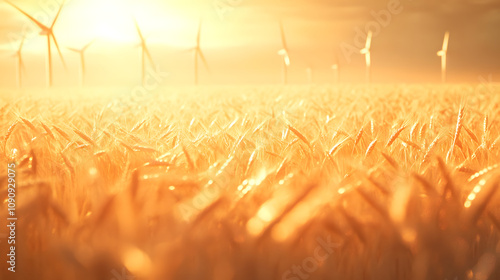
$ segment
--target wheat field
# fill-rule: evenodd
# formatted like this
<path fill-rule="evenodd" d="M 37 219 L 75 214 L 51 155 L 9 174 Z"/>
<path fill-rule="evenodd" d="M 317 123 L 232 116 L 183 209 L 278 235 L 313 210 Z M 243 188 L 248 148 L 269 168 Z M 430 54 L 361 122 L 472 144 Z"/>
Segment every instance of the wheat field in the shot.
<path fill-rule="evenodd" d="M 499 182 L 500 90 L 497 86 L 374 85 L 368 86 L 305 86 L 162 88 L 141 96 L 93 94 L 79 95 L 69 92 L 48 96 L 3 94 L 0 106 L 1 179 L 0 194 L 5 210 L 7 203 L 7 163 L 16 163 L 17 213 L 17 271 L 14 278 L 5 268 L 0 271 L 1 279 L 218 279 L 416 279 L 498 279 L 500 275 L 500 198 L 496 192 Z M 6 238 L 0 238 L 1 252 L 7 252 Z M 7 211 L 1 210 L 0 217 L 5 222 Z"/>

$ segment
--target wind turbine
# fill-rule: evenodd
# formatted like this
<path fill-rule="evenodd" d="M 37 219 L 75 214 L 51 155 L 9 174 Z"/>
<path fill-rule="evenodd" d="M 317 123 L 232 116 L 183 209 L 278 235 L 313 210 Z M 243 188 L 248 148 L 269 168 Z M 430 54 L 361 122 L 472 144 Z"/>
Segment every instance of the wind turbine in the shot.
<path fill-rule="evenodd" d="M 146 81 L 146 57 L 151 65 L 154 65 L 154 63 L 151 55 L 147 47 L 145 39 L 143 36 L 138 24 L 136 20 L 134 18 L 134 21 L 136 29 L 141 41 L 140 45 L 141 51 L 141 77 L 142 85 L 145 85 Z"/>
<path fill-rule="evenodd" d="M 336 59 L 334 64 L 331 67 L 332 71 L 333 69 L 333 74 L 334 82 L 336 85 L 339 81 L 339 64 L 338 57 L 336 54 Z"/>
<path fill-rule="evenodd" d="M 366 79 L 367 83 L 370 83 L 371 79 L 371 51 L 372 31 L 369 31 L 367 37 L 366 41 L 365 46 L 364 48 L 360 50 L 360 53 L 365 55 L 366 67 Z"/>
<path fill-rule="evenodd" d="M 307 80 L 308 84 L 312 84 L 313 80 L 313 71 L 311 67 L 307 67 L 306 70 Z"/>
<path fill-rule="evenodd" d="M 210 70 L 208 64 L 204 55 L 201 49 L 200 42 L 201 34 L 202 20 L 200 20 L 199 23 L 197 35 L 196 40 L 196 46 L 192 49 L 194 52 L 194 79 L 195 85 L 198 85 L 199 81 L 199 61 L 197 60 L 201 59 L 204 65 L 208 72 L 210 72 Z"/>
<path fill-rule="evenodd" d="M 79 54 L 80 58 L 80 86 L 84 86 L 86 71 L 85 63 L 85 59 L 84 54 L 87 49 L 96 41 L 94 40 L 93 40 L 87 44 L 82 48 L 81 49 L 71 48 L 68 47 L 67 49 L 74 52 Z"/>
<path fill-rule="evenodd" d="M 61 4 L 57 13 L 52 23 L 49 27 L 43 24 L 21 9 L 9 1 L 5 0 L 5 2 L 12 6 L 27 17 L 38 26 L 41 30 L 40 35 L 47 37 L 47 45 L 48 49 L 47 66 L 48 69 L 47 74 L 48 85 L 50 88 L 53 84 L 53 69 L 52 65 L 51 44 L 51 37 L 55 45 L 59 54 L 61 61 L 66 69 L 66 65 L 55 36 L 53 32 L 53 29 L 56 22 L 65 3 L 65 0 Z"/>
<path fill-rule="evenodd" d="M 441 78 L 443 83 L 447 82 L 446 81 L 446 69 L 447 57 L 447 53 L 449 38 L 449 33 L 450 32 L 446 31 L 444 36 L 443 45 L 441 50 L 437 52 L 437 55 L 441 57 Z"/>
<path fill-rule="evenodd" d="M 334 83 L 337 84 L 339 80 L 339 76 L 338 71 L 339 73 L 339 68 L 338 64 L 333 64 L 331 67 L 331 68 L 333 71 Z"/>
<path fill-rule="evenodd" d="M 287 46 L 286 39 L 282 22 L 280 20 L 280 31 L 282 43 L 282 47 L 283 48 L 278 51 L 278 55 L 282 56 L 283 60 L 283 83 L 287 85 L 288 79 L 288 68 L 290 64 L 290 60 L 288 52 L 288 48 Z"/>
<path fill-rule="evenodd" d="M 17 58 L 17 65 L 16 63 L 17 71 L 17 77 L 18 87 L 21 88 L 22 88 L 22 72 L 25 71 L 25 68 L 22 57 L 22 49 L 24 44 L 25 38 L 24 36 L 23 38 L 18 49 L 14 55 L 13 56 Z"/>

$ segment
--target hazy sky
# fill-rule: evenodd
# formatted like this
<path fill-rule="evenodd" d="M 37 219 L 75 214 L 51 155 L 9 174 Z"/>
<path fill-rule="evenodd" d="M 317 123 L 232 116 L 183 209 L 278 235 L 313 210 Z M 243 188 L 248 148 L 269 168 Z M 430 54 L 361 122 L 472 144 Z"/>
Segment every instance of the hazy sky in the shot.
<path fill-rule="evenodd" d="M 132 85 L 140 83 L 139 39 L 132 21 L 135 16 L 146 38 L 153 58 L 161 71 L 170 73 L 163 84 L 187 84 L 193 81 L 193 54 L 190 50 L 195 44 L 198 21 L 203 18 L 201 44 L 210 67 L 210 73 L 201 66 L 200 81 L 206 84 L 277 83 L 281 81 L 281 59 L 276 52 L 281 48 L 278 19 L 283 21 L 291 59 L 289 80 L 293 83 L 306 83 L 306 67 L 313 69 L 314 82 L 332 82 L 333 72 L 330 67 L 338 58 L 341 82 L 364 82 L 364 57 L 358 53 L 363 42 L 366 30 L 371 28 L 375 32 L 372 45 L 372 72 L 374 82 L 438 82 L 440 78 L 440 58 L 435 54 L 441 47 L 445 31 L 450 30 L 448 58 L 448 77 L 450 82 L 479 82 L 480 77 L 500 77 L 500 0 L 330 0 L 140 0 L 68 0 L 53 30 L 69 67 L 66 72 L 53 47 L 54 85 L 74 85 L 78 83 L 79 59 L 76 54 L 68 51 L 66 47 L 79 48 L 95 38 L 96 42 L 86 53 L 88 83 L 92 85 Z M 23 51 L 25 85 L 42 87 L 45 83 L 46 38 L 38 35 L 39 29 L 22 14 L 4 2 L 0 1 L 0 86 L 16 86 L 16 60 L 13 56 L 23 34 L 27 37 Z M 13 0 L 14 3 L 47 25 L 53 20 L 58 7 L 58 0 Z"/>

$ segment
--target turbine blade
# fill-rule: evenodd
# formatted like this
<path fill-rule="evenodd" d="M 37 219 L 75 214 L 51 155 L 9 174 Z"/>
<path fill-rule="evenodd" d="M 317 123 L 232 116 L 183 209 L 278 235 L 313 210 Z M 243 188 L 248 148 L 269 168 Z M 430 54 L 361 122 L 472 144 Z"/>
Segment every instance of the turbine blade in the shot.
<path fill-rule="evenodd" d="M 79 53 L 82 51 L 74 48 L 68 47 L 67 48 L 68 50 Z"/>
<path fill-rule="evenodd" d="M 448 48 L 449 36 L 449 32 L 447 31 L 444 36 L 443 45 L 442 50 L 446 52 Z"/>
<path fill-rule="evenodd" d="M 280 31 L 282 43 L 283 48 L 286 50 L 288 50 L 287 44 L 286 42 L 286 38 L 283 25 L 282 22 L 282 21 L 279 22 L 280 26 Z"/>
<path fill-rule="evenodd" d="M 198 29 L 196 41 L 197 48 L 198 47 L 200 46 L 201 32 L 202 23 L 202 19 L 200 19 Z"/>
<path fill-rule="evenodd" d="M 286 66 L 289 66 L 290 64 L 290 59 L 288 53 L 285 49 L 282 49 L 278 51 L 278 55 L 282 56 L 283 58 L 284 64 L 285 62 Z"/>
<path fill-rule="evenodd" d="M 147 47 L 144 36 L 143 35 L 138 24 L 137 20 L 134 17 L 134 22 L 136 29 L 141 41 L 141 43 L 140 45 L 142 49 L 142 52 L 147 56 L 150 63 L 153 64 L 154 64 L 152 57 Z"/>
<path fill-rule="evenodd" d="M 143 36 L 139 26 L 135 18 L 134 19 L 134 23 L 138 34 L 142 43 L 146 42 L 145 41 L 144 37 Z"/>
<path fill-rule="evenodd" d="M 93 45 L 94 42 L 95 44 L 96 39 L 93 39 L 93 40 L 88 43 L 88 44 L 83 47 L 82 51 L 84 51 L 92 45 Z"/>
<path fill-rule="evenodd" d="M 284 57 L 284 63 L 287 65 L 285 66 L 290 66 L 290 59 L 287 53 Z"/>
<path fill-rule="evenodd" d="M 37 25 L 43 30 L 48 30 L 49 28 L 37 20 L 14 4 L 7 0 L 4 1 L 16 9 L 27 17 L 33 22 Z"/>
<path fill-rule="evenodd" d="M 203 63 L 209 73 L 211 72 L 205 57 L 202 51 L 201 52 L 201 48 L 200 50 L 199 48 L 197 52 Z"/>
<path fill-rule="evenodd" d="M 369 50 L 371 46 L 372 36 L 372 31 L 369 31 L 367 36 L 366 45 L 365 43 L 365 48 Z"/>
<path fill-rule="evenodd" d="M 67 66 L 61 51 L 57 42 L 56 38 L 53 33 L 50 33 L 49 38 L 52 37 L 53 40 L 59 55 L 65 69 L 66 70 L 67 70 Z"/>
<path fill-rule="evenodd" d="M 371 53 L 369 52 L 367 52 L 365 56 L 366 64 L 368 66 L 372 65 L 371 64 Z"/>
<path fill-rule="evenodd" d="M 50 28 L 52 30 L 58 18 L 63 7 L 65 3 L 65 0 L 63 0 L 63 1 L 60 6 L 58 11 L 54 19 Z"/>

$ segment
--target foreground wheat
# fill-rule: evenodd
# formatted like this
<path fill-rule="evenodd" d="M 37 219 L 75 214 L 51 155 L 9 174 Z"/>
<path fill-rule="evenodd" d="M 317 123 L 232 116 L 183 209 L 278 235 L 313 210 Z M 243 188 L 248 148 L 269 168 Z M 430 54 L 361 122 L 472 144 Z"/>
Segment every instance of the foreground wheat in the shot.
<path fill-rule="evenodd" d="M 498 140 L 500 99 L 497 93 L 469 87 L 386 87 L 371 88 L 224 88 L 193 92 L 166 89 L 135 100 L 108 98 L 13 98 L 1 106 L 0 123 L 3 132 L 0 194 L 3 202 L 7 195 L 6 163 L 16 162 L 18 174 L 18 265 L 15 279 L 287 279 L 499 279 L 500 199 L 496 193 L 500 177 Z M 1 279 L 12 279 L 12 274 L 2 267 Z M 6 252 L 6 243 L 0 239 L 2 252 Z M 2 210 L 0 214 L 3 222 L 7 213 Z"/>

